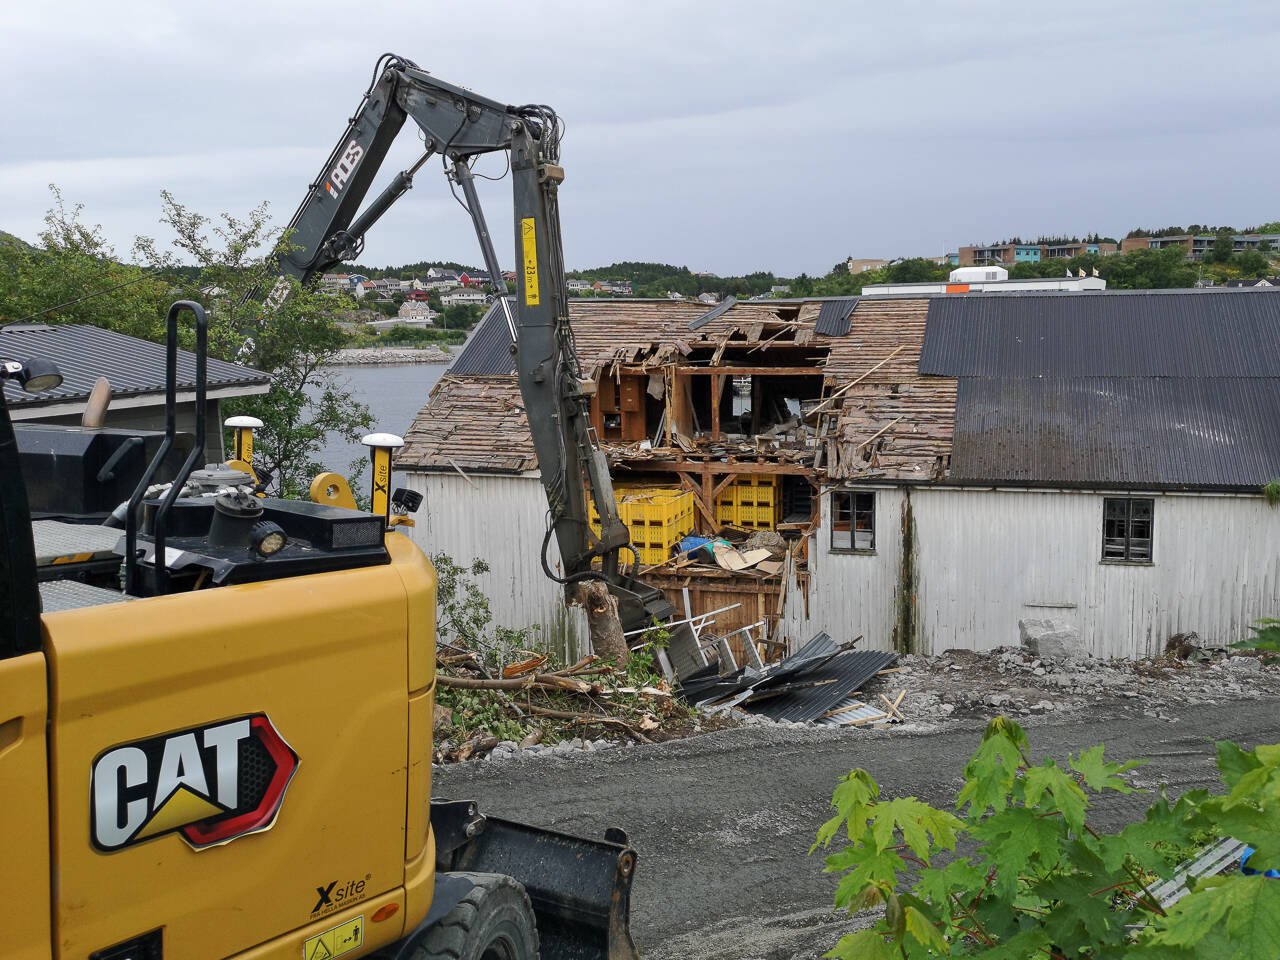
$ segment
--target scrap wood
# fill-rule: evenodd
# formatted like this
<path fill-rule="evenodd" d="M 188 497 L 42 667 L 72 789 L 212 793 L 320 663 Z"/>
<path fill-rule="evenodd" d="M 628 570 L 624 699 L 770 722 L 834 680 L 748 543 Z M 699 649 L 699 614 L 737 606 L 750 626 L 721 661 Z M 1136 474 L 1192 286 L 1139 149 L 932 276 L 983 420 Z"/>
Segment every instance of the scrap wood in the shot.
<path fill-rule="evenodd" d="M 867 704 L 856 700 L 849 703 L 838 706 L 822 714 L 818 719 L 826 719 L 851 710 L 861 708 L 865 708 Z"/>
<path fill-rule="evenodd" d="M 653 744 L 652 740 L 644 736 L 640 731 L 633 728 L 631 724 L 618 718 L 603 715 L 575 713 L 538 707 L 528 703 L 525 708 L 532 714 L 584 724 L 598 724 L 619 726 L 637 741 L 647 744 Z"/>
<path fill-rule="evenodd" d="M 498 679 L 459 677 L 437 674 L 437 680 L 440 686 L 468 689 L 505 690 L 522 690 L 534 687 L 545 689 L 564 690 L 582 694 L 599 693 L 602 688 L 598 685 L 571 677 L 548 674 L 535 674 L 507 679 Z"/>
<path fill-rule="evenodd" d="M 906 347 L 901 344 L 883 359 L 874 365 L 854 380 L 839 389 L 813 408 L 809 410 L 805 417 L 807 419 L 815 414 L 832 401 L 838 398 L 854 386 L 861 382 L 868 376 L 887 363 Z"/>
<path fill-rule="evenodd" d="M 548 657 L 543 653 L 522 661 L 511 663 L 504 667 L 502 673 L 504 678 L 511 678 L 520 676 L 533 671 L 545 665 L 548 661 Z"/>
<path fill-rule="evenodd" d="M 905 723 L 905 718 L 898 708 L 905 696 L 906 690 L 902 689 L 898 693 L 896 698 L 892 701 L 882 694 L 879 695 L 880 699 L 885 703 L 887 708 L 892 715 Z"/>
<path fill-rule="evenodd" d="M 905 666 L 896 667 L 883 669 L 877 672 L 877 676 L 900 673 L 903 672 L 909 672 L 910 668 L 911 667 Z"/>
<path fill-rule="evenodd" d="M 856 725 L 861 725 L 881 721 L 889 718 L 890 714 L 886 713 L 882 713 L 873 716 L 855 719 L 843 722 L 839 726 Z"/>

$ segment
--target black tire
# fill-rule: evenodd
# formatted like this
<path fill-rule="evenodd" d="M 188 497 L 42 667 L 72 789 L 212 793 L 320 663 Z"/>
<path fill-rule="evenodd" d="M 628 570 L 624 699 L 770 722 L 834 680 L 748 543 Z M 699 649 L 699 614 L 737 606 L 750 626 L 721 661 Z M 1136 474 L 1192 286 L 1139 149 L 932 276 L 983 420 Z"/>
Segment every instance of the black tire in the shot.
<path fill-rule="evenodd" d="M 411 960 L 538 960 L 538 938 L 532 905 L 523 885 L 504 875 L 480 873 L 456 873 L 474 883 L 473 889 L 418 943 Z"/>

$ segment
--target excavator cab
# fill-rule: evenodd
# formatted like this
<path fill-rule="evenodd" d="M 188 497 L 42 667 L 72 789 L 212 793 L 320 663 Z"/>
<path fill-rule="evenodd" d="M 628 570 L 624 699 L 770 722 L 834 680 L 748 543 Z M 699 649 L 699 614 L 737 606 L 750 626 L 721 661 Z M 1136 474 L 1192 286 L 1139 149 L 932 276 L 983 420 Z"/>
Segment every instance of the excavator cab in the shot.
<path fill-rule="evenodd" d="M 251 483 L 229 483 L 211 494 L 188 484 L 204 448 L 203 420 L 167 489 L 152 484 L 178 443 L 173 416 L 178 317 L 190 312 L 197 328 L 197 410 L 202 412 L 206 316 L 198 303 L 179 302 L 168 312 L 168 424 L 125 505 L 124 529 L 85 524 L 100 539 L 113 540 L 114 573 L 39 570 L 15 434 L 0 396 L 0 794 L 4 797 L 0 844 L 12 869 L 0 871 L 0 900 L 7 905 L 0 954 L 15 960 L 146 960 L 237 957 L 246 960 L 471 956 L 532 957 L 540 938 L 543 957 L 635 958 L 628 927 L 629 892 L 637 855 L 619 830 L 593 841 L 487 817 L 470 802 L 431 802 L 432 721 L 435 684 L 435 572 L 422 552 L 376 513 L 257 496 Z"/>

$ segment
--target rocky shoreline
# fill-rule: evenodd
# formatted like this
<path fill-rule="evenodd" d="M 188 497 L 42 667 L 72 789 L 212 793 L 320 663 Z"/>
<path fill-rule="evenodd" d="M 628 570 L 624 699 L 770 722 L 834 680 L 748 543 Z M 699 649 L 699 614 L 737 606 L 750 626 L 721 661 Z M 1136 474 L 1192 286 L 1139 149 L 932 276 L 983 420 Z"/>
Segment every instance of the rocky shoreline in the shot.
<path fill-rule="evenodd" d="M 328 365 L 363 365 L 448 363 L 454 358 L 451 354 L 435 345 L 423 348 L 357 348 L 338 350 Z"/>

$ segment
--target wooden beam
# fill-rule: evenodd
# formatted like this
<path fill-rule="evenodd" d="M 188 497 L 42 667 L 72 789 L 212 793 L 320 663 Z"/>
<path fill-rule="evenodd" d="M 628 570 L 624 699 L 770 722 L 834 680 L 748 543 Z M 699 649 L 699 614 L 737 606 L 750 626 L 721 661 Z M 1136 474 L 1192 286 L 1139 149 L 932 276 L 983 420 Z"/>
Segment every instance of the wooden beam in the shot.
<path fill-rule="evenodd" d="M 738 474 L 768 474 L 813 476 L 814 472 L 812 468 L 795 463 L 743 461 L 726 462 L 713 460 L 707 461 L 667 460 L 632 460 L 624 462 L 627 467 L 638 470 L 663 470 L 677 473 L 684 471 L 702 473 L 704 469 L 716 474 L 722 474 L 731 471 Z"/>
<path fill-rule="evenodd" d="M 717 484 L 712 492 L 712 496 L 713 500 L 718 497 L 721 492 L 736 479 L 737 473 L 729 473 L 726 477 Z"/>
<path fill-rule="evenodd" d="M 711 436 L 712 442 L 719 442 L 720 438 L 722 388 L 723 378 L 720 374 L 713 374 L 711 380 Z"/>
<path fill-rule="evenodd" d="M 695 505 L 703 515 L 711 527 L 714 534 L 718 534 L 720 530 L 715 518 L 713 509 L 709 509 L 702 499 L 702 488 L 687 472 L 679 472 L 682 487 L 693 492 Z"/>
<path fill-rule="evenodd" d="M 811 366 L 738 366 L 730 365 L 708 366 L 676 366 L 676 372 L 689 375 L 769 376 L 825 376 L 824 372 L 816 362 Z"/>

